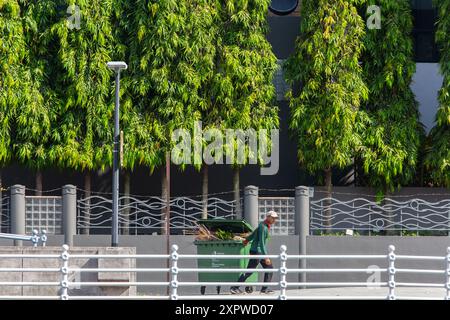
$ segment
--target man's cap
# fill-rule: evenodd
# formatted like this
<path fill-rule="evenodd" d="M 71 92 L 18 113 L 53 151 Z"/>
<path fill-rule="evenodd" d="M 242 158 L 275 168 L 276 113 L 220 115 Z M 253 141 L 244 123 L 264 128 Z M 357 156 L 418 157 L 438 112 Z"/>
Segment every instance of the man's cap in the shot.
<path fill-rule="evenodd" d="M 277 218 L 279 217 L 278 214 L 274 211 L 269 211 L 266 216 L 269 217 Z"/>

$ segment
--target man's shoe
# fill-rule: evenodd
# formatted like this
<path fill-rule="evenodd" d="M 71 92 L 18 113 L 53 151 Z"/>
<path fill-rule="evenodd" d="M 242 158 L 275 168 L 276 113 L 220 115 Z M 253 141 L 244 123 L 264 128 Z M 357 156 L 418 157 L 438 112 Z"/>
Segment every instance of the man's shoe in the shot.
<path fill-rule="evenodd" d="M 273 290 L 269 289 L 262 289 L 261 292 L 261 294 L 273 294 L 274 292 Z"/>
<path fill-rule="evenodd" d="M 231 294 L 243 294 L 243 291 L 238 287 L 232 287 L 230 290 Z"/>

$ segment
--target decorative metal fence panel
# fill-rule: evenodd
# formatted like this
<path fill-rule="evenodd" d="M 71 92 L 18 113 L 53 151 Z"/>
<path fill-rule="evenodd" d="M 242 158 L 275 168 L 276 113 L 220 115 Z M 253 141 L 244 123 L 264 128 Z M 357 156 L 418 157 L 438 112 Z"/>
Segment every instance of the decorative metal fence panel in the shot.
<path fill-rule="evenodd" d="M 350 194 L 345 195 L 346 199 L 333 194 L 336 198 L 323 197 L 310 200 L 310 230 L 312 234 L 319 234 L 323 231 L 341 232 L 350 229 L 364 235 L 369 235 L 383 231 L 400 231 L 401 235 L 415 234 L 420 235 L 447 235 L 450 231 L 450 198 L 443 194 L 435 194 L 427 198 L 406 198 L 402 196 L 387 198 L 379 202 L 371 200 L 369 196 L 349 198 Z M 166 201 L 158 197 L 121 196 L 120 201 L 120 208 L 119 220 L 121 233 L 133 235 L 163 233 L 166 226 Z M 31 234 L 34 229 L 47 230 L 48 234 L 62 234 L 62 196 L 26 196 L 26 233 Z M 97 196 L 77 200 L 77 233 L 109 234 L 111 226 L 111 199 Z M 276 224 L 271 230 L 271 235 L 295 235 L 295 197 L 259 197 L 258 221 L 264 220 L 268 211 L 275 210 L 280 216 Z M 177 197 L 170 200 L 170 229 L 173 234 L 183 234 L 191 232 L 202 217 L 203 205 L 201 198 Z M 210 196 L 207 205 L 208 219 L 218 218 L 235 219 L 237 215 L 235 201 Z M 0 206 L 0 232 L 10 233 L 10 197 L 3 196 Z M 240 204 L 242 212 L 244 202 L 241 198 Z"/>
<path fill-rule="evenodd" d="M 334 198 L 324 198 L 310 202 L 310 226 L 311 230 L 342 230 L 351 229 L 357 231 L 363 231 L 376 232 L 389 230 L 398 231 L 450 231 L 450 199 L 444 199 L 433 202 L 429 202 L 423 199 L 410 199 L 402 201 L 387 198 L 380 202 L 376 202 L 361 198 L 357 198 L 346 201 L 342 201 Z"/>
<path fill-rule="evenodd" d="M 276 223 L 271 229 L 271 235 L 295 235 L 295 202 L 293 197 L 259 197 L 259 221 L 263 221 L 265 218 L 267 213 L 272 210 L 276 211 L 279 215 L 279 218 Z"/>
<path fill-rule="evenodd" d="M 160 233 L 165 227 L 166 204 L 165 200 L 158 197 L 151 197 L 140 199 L 133 197 L 119 197 L 119 218 L 120 230 L 122 234 L 147 234 Z M 92 196 L 77 201 L 77 225 L 78 233 L 85 233 L 87 232 L 101 234 L 110 232 L 112 216 L 111 215 L 112 200 L 99 196 Z M 171 198 L 170 205 L 170 224 L 171 232 L 175 234 L 182 234 L 186 231 L 193 230 L 202 216 L 203 208 L 203 200 L 196 200 L 186 197 Z M 235 201 L 229 201 L 213 197 L 208 198 L 207 210 L 209 219 L 219 218 L 230 219 L 236 219 Z"/>
<path fill-rule="evenodd" d="M 34 229 L 39 230 L 47 230 L 47 234 L 62 234 L 62 196 L 25 196 L 26 208 L 26 226 L 25 230 L 27 234 L 31 234 Z"/>
<path fill-rule="evenodd" d="M 10 204 L 9 197 L 5 196 L 0 199 L 1 200 L 0 207 L 0 232 L 9 233 L 10 231 Z"/>

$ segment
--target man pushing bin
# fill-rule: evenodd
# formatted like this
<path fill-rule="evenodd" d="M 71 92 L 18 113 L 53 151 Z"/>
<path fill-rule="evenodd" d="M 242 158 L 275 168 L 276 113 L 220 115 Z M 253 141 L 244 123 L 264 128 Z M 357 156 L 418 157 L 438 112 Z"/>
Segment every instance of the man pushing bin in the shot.
<path fill-rule="evenodd" d="M 269 211 L 267 214 L 266 219 L 258 225 L 257 229 L 254 230 L 246 239 L 243 244 L 247 245 L 251 241 L 250 255 L 267 255 L 267 245 L 269 238 L 269 232 L 271 227 L 276 221 L 278 214 L 274 211 Z M 247 269 L 252 269 L 256 268 L 260 263 L 264 269 L 272 269 L 273 267 L 272 263 L 268 257 L 264 259 L 250 259 L 248 264 Z M 252 272 L 248 273 L 245 273 L 240 276 L 238 282 L 245 282 L 252 274 Z M 266 272 L 264 276 L 264 282 L 271 282 L 272 276 L 272 272 Z M 231 288 L 231 294 L 239 294 L 243 292 L 239 287 L 235 286 Z M 263 286 L 260 292 L 266 294 L 273 293 L 273 290 L 270 290 L 267 286 Z"/>

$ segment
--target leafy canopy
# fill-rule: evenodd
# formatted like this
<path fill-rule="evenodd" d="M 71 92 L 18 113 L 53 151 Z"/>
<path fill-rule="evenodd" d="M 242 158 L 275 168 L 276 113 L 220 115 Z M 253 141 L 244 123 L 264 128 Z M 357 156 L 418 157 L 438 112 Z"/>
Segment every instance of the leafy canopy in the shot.
<path fill-rule="evenodd" d="M 335 167 L 342 168 L 350 164 L 356 150 L 360 147 L 361 143 L 357 128 L 360 123 L 356 121 L 361 101 L 367 98 L 368 91 L 362 77 L 362 70 L 359 61 L 363 47 L 362 40 L 364 33 L 364 24 L 355 6 L 363 1 L 354 0 L 305 0 L 302 4 L 303 18 L 301 24 L 301 33 L 296 42 L 295 52 L 287 61 L 285 67 L 287 81 L 295 87 L 287 94 L 291 110 L 290 127 L 293 136 L 298 140 L 298 157 L 301 164 L 311 172 L 328 169 Z M 300 89 L 297 94 L 296 87 Z"/>
<path fill-rule="evenodd" d="M 378 188 L 383 191 L 392 190 L 396 187 L 409 183 L 414 177 L 419 148 L 424 135 L 424 131 L 419 121 L 420 116 L 417 103 L 410 87 L 415 69 L 412 35 L 413 19 L 409 0 L 367 0 L 367 6 L 376 4 L 381 7 L 382 22 L 381 29 L 367 30 L 364 40 L 365 48 L 362 60 L 364 72 L 364 79 L 369 88 L 369 99 L 361 108 L 361 121 L 365 122 L 364 130 L 360 132 L 364 147 L 361 151 L 362 164 L 370 185 Z"/>
<path fill-rule="evenodd" d="M 444 185 L 450 188 L 450 31 L 450 0 L 440 0 L 435 2 L 438 9 L 438 28 L 436 34 L 436 40 L 439 45 L 441 57 L 440 64 L 441 72 L 444 78 L 442 87 L 439 93 L 439 107 L 436 118 L 436 125 L 432 130 L 430 134 L 432 145 L 430 152 L 427 157 L 426 162 L 428 166 L 433 170 L 433 176 L 437 184 Z"/>

